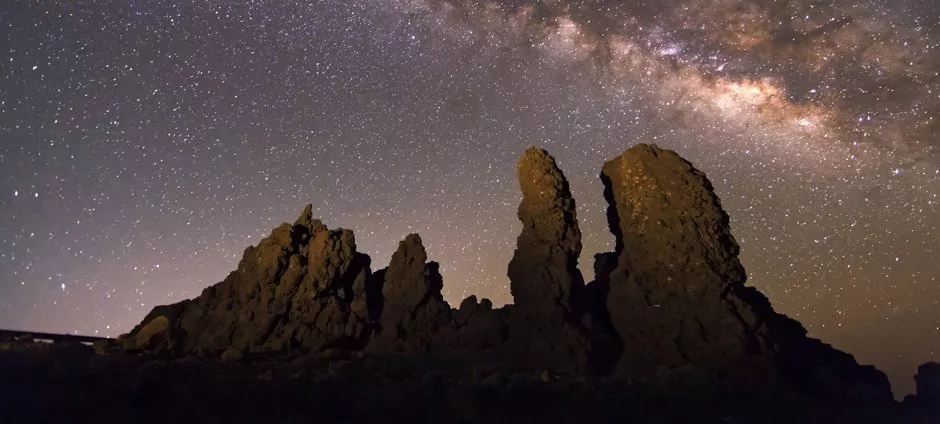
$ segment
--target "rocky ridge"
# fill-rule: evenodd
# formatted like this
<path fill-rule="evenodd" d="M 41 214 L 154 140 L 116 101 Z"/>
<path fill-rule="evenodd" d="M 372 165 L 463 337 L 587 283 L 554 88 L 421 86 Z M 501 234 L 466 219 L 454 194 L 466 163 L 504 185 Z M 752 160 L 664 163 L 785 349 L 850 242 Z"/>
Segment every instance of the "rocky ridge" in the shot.
<path fill-rule="evenodd" d="M 873 368 L 861 366 L 851 356 L 808 337 L 800 324 L 774 312 L 768 300 L 748 285 L 726 215 L 706 176 L 673 152 L 640 143 L 604 165 L 601 175 L 608 204 L 608 220 L 616 241 L 615 251 L 595 257 L 595 279 L 586 285 L 577 265 L 582 248 L 574 201 L 566 179 L 553 158 L 542 149 L 528 148 L 518 163 L 522 200 L 517 215 L 524 226 L 508 271 L 515 304 L 499 308 L 472 295 L 453 310 L 441 296 L 443 280 L 436 262 L 429 262 L 420 237 L 414 233 L 401 242 L 388 267 L 372 274 L 369 256 L 357 252 L 352 230 L 331 230 L 313 218 L 309 204 L 294 224 L 282 224 L 257 245 L 246 249 L 237 269 L 194 299 L 156 308 L 121 341 L 124 349 L 171 356 L 227 354 L 228 359 L 265 352 L 341 352 L 357 355 L 435 355 L 471 359 L 514 369 L 538 369 L 571 372 L 657 386 L 727 389 L 772 388 L 842 401 L 891 402 L 891 392 L 885 375 Z"/>

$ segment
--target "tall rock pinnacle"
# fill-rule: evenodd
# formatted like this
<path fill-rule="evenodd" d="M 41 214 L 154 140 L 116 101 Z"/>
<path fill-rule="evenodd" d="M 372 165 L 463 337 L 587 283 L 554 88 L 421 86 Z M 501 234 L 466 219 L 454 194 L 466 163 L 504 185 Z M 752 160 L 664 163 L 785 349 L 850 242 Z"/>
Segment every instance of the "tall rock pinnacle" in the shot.
<path fill-rule="evenodd" d="M 607 305 L 613 325 L 626 342 L 622 366 L 629 368 L 628 373 L 635 375 L 659 366 L 674 367 L 690 362 L 715 364 L 722 361 L 734 361 L 750 349 L 766 350 L 761 338 L 754 332 L 760 324 L 749 309 L 733 312 L 734 305 L 728 302 L 729 290 L 742 286 L 746 277 L 737 258 L 738 247 L 730 233 L 728 219 L 705 176 L 673 152 L 642 144 L 624 152 L 620 157 L 605 163 L 602 174 L 610 207 L 608 217 L 617 245 L 617 266 L 612 273 Z"/>
<path fill-rule="evenodd" d="M 555 305 L 570 310 L 572 294 L 583 286 L 583 279 L 576 265 L 582 248 L 580 231 L 578 227 L 575 204 L 569 189 L 568 183 L 555 161 L 545 150 L 533 147 L 526 150 L 518 163 L 518 176 L 523 198 L 518 208 L 518 219 L 523 223 L 523 229 L 517 240 L 517 248 L 508 269 L 514 303 L 521 308 L 545 309 Z"/>
<path fill-rule="evenodd" d="M 610 274 L 597 276 L 607 288 L 606 304 L 612 326 L 623 342 L 622 356 L 616 368 L 619 374 L 645 380 L 674 379 L 766 385 L 782 379 L 804 391 L 828 397 L 890 401 L 891 393 L 885 376 L 874 368 L 859 366 L 851 356 L 805 336 L 806 332 L 798 323 L 774 312 L 768 300 L 753 288 L 745 286 L 746 275 L 738 259 L 739 247 L 730 233 L 729 218 L 705 175 L 675 153 L 652 145 L 639 144 L 605 164 L 601 176 L 609 204 L 608 221 L 616 239 L 616 253 L 597 256 L 602 262 L 595 267 Z"/>
<path fill-rule="evenodd" d="M 584 282 L 577 265 L 582 246 L 576 215 L 575 202 L 571 195 L 567 181 L 553 158 L 544 149 L 528 148 L 518 162 L 518 176 L 523 197 L 518 209 L 518 217 L 523 226 L 514 255 L 507 269 L 514 301 L 510 323 L 511 341 L 527 345 L 529 359 L 538 362 L 552 363 L 557 360 L 571 364 L 572 360 L 583 362 L 585 340 L 573 323 L 573 299 L 583 288 Z"/>

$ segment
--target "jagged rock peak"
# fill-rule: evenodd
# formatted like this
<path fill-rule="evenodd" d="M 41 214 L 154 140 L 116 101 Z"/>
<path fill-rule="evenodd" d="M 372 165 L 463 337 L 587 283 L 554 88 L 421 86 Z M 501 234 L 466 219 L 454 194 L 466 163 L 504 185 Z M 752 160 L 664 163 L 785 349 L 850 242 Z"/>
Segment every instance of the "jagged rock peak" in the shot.
<path fill-rule="evenodd" d="M 168 333 L 178 337 L 171 345 L 181 353 L 219 353 L 229 348 L 241 350 L 282 350 L 290 348 L 317 349 L 333 343 L 362 343 L 370 331 L 367 301 L 370 258 L 357 252 L 353 232 L 345 229 L 329 230 L 320 221 L 312 219 L 312 207 L 308 204 L 294 225 L 282 224 L 256 246 L 247 247 L 237 268 L 221 282 L 205 289 L 199 297 L 172 305 L 156 307 L 144 320 L 142 324 L 149 323 L 161 315 L 168 320 Z M 140 324 L 131 334 L 142 331 Z"/>
<path fill-rule="evenodd" d="M 572 293 L 583 287 L 583 279 L 577 267 L 578 258 L 582 248 L 580 231 L 578 227 L 575 202 L 571 194 L 567 180 L 551 155 L 542 148 L 529 147 L 518 161 L 517 171 L 523 197 L 518 209 L 518 218 L 524 226 L 517 242 L 517 248 L 509 265 L 508 273 L 515 305 L 522 308 L 543 308 L 555 305 L 570 309 Z"/>
<path fill-rule="evenodd" d="M 399 245 L 391 260 L 389 267 L 385 270 L 381 288 L 382 300 L 380 315 L 381 329 L 375 340 L 370 343 L 370 348 L 374 351 L 422 351 L 446 344 L 449 335 L 444 333 L 450 321 L 450 306 L 444 301 L 441 291 L 443 287 L 443 280 L 437 262 L 427 262 L 427 254 L 419 234 L 409 234 Z"/>
<path fill-rule="evenodd" d="M 312 211 L 312 204 L 307 204 L 293 225 L 298 225 L 303 226 L 310 227 L 313 220 Z"/>
<path fill-rule="evenodd" d="M 420 299 L 430 295 L 435 297 L 440 296 L 440 291 L 443 283 L 436 278 L 431 281 L 426 277 L 438 277 L 429 275 L 429 264 L 427 264 L 427 254 L 421 238 L 418 234 L 409 234 L 405 239 L 399 242 L 398 248 L 392 257 L 391 262 L 386 273 L 386 283 L 383 290 L 383 294 L 390 294 L 401 293 Z M 415 305 L 419 302 L 411 302 Z"/>

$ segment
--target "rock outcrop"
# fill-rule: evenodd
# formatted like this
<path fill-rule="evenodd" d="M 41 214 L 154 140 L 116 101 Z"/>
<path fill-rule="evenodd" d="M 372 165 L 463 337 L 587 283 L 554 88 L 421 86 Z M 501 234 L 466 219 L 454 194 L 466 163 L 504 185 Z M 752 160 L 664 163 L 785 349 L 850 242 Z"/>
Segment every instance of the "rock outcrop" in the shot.
<path fill-rule="evenodd" d="M 739 301 L 736 292 L 744 287 L 745 274 L 737 258 L 738 247 L 730 233 L 728 219 L 705 176 L 673 152 L 646 145 L 637 145 L 605 164 L 601 176 L 609 204 L 608 219 L 616 241 L 616 268 L 598 280 L 610 281 L 606 303 L 613 327 L 624 342 L 623 354 L 618 366 L 618 373 L 639 378 L 653 378 L 662 373 L 697 364 L 718 369 L 743 367 L 742 357 L 768 351 L 767 340 L 759 333 L 762 324 L 751 308 Z M 611 268 L 611 263 L 597 268 Z"/>
<path fill-rule="evenodd" d="M 455 333 L 454 347 L 459 350 L 468 351 L 482 351 L 502 344 L 508 340 L 509 334 L 508 323 L 505 315 L 501 309 L 494 309 L 491 301 L 485 298 L 478 302 L 477 297 L 472 295 L 462 301 L 457 310 L 453 313 Z"/>
<path fill-rule="evenodd" d="M 919 366 L 916 374 L 914 378 L 916 386 L 916 399 L 919 404 L 929 405 L 940 408 L 940 363 L 934 362 L 928 362 Z"/>
<path fill-rule="evenodd" d="M 237 269 L 194 299 L 155 308 L 122 342 L 124 348 L 158 354 L 201 354 L 236 362 L 257 352 L 314 352 L 319 359 L 390 355 L 441 354 L 478 364 L 528 372 L 538 369 L 543 381 L 558 371 L 591 372 L 653 387 L 761 389 L 786 392 L 790 390 L 824 399 L 891 402 L 892 396 L 885 375 L 872 367 L 861 367 L 851 356 L 810 337 L 799 323 L 774 312 L 768 300 L 755 289 L 745 285 L 746 276 L 738 258 L 739 248 L 730 232 L 729 219 L 706 176 L 673 152 L 641 143 L 604 165 L 601 176 L 609 204 L 608 220 L 616 241 L 615 251 L 595 256 L 595 280 L 586 285 L 577 265 L 582 246 L 574 199 L 563 174 L 547 151 L 530 147 L 518 162 L 522 200 L 517 213 L 523 227 L 508 272 L 514 304 L 496 309 L 489 300 L 470 296 L 453 310 L 442 297 L 443 280 L 437 262 L 429 262 L 421 238 L 413 233 L 400 243 L 387 268 L 371 273 L 369 256 L 358 253 L 351 230 L 331 230 L 313 218 L 309 204 L 294 224 L 282 224 L 256 246 L 246 249 Z M 923 367 L 918 375 L 919 399 L 937 399 L 937 365 Z"/>
<path fill-rule="evenodd" d="M 294 224 L 282 224 L 257 245 L 246 249 L 237 269 L 228 275 L 224 281 L 205 289 L 198 298 L 156 308 L 143 320 L 144 324 L 160 317 L 168 319 L 173 348 L 181 353 L 219 354 L 229 348 L 245 351 L 298 349 L 315 350 L 329 345 L 360 346 L 370 337 L 371 320 L 367 306 L 370 279 L 369 256 L 357 253 L 353 233 L 349 229 L 331 230 L 311 217 L 311 204 L 307 206 Z M 130 334 L 139 334 L 147 328 L 138 326 Z"/>
<path fill-rule="evenodd" d="M 416 234 L 411 234 L 401 241 L 397 250 L 393 255 L 389 266 L 384 272 L 375 274 L 382 276 L 381 287 L 382 299 L 378 316 L 380 330 L 376 337 L 370 344 L 370 350 L 377 352 L 396 352 L 409 353 L 424 352 L 435 347 L 440 348 L 446 345 L 450 338 L 451 309 L 442 296 L 443 281 L 437 262 L 427 262 L 427 255 L 420 236 Z"/>
<path fill-rule="evenodd" d="M 507 269 L 514 303 L 510 313 L 510 340 L 525 352 L 526 361 L 541 366 L 566 364 L 578 367 L 586 366 L 587 339 L 576 325 L 575 299 L 583 289 L 584 283 L 577 265 L 582 246 L 577 220 L 575 202 L 570 192 L 568 182 L 552 157 L 545 150 L 532 147 L 526 150 L 518 163 L 517 171 L 523 198 L 518 208 L 518 217 L 523 226 L 514 255 Z"/>
<path fill-rule="evenodd" d="M 730 232 L 729 219 L 706 176 L 673 152 L 650 145 L 639 144 L 604 165 L 601 177 L 609 204 L 608 219 L 617 244 L 615 254 L 598 256 L 605 263 L 597 264 L 599 292 L 607 292 L 606 305 L 611 325 L 624 346 L 615 371 L 620 375 L 647 381 L 678 379 L 713 384 L 763 387 L 774 386 L 779 377 L 824 396 L 891 401 L 891 392 L 884 374 L 858 365 L 852 357 L 806 337 L 803 327 L 773 311 L 767 299 L 753 288 L 745 286 L 746 275 L 738 259 L 739 248 Z M 616 256 L 616 265 L 610 264 L 612 256 Z"/>
<path fill-rule="evenodd" d="M 582 249 L 580 232 L 577 221 L 575 204 L 566 179 L 553 158 L 545 150 L 532 147 L 526 150 L 518 163 L 518 177 L 523 197 L 518 209 L 518 218 L 524 226 L 517 240 L 517 247 L 508 269 L 511 291 L 517 308 L 554 316 L 559 310 L 570 311 L 573 293 L 583 286 L 583 279 L 577 267 L 578 258 Z"/>

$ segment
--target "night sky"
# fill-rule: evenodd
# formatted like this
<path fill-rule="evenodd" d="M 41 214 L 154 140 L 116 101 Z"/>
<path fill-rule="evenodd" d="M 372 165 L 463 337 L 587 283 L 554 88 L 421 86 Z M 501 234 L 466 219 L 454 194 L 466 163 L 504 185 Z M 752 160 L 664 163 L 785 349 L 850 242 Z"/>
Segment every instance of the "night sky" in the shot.
<path fill-rule="evenodd" d="M 898 394 L 911 391 L 916 364 L 940 358 L 940 4 L 932 0 L 852 1 L 691 0 L 637 1 L 414 0 L 316 1 L 43 1 L 7 0 L 0 9 L 0 328 L 116 336 L 134 326 L 153 306 L 195 296 L 234 269 L 242 251 L 283 221 L 293 221 L 307 202 L 328 226 L 355 229 L 359 250 L 373 256 L 373 268 L 384 267 L 398 243 L 409 232 L 419 232 L 444 275 L 446 299 L 454 305 L 471 293 L 502 303 L 511 301 L 506 270 L 521 225 L 514 216 L 520 197 L 514 163 L 527 145 L 546 147 L 570 179 L 585 242 L 580 266 L 590 280 L 593 253 L 613 249 L 598 175 L 602 164 L 638 141 L 675 150 L 709 175 L 729 213 L 751 283 L 768 295 L 777 310 L 800 320 L 813 335 L 887 371 Z"/>

